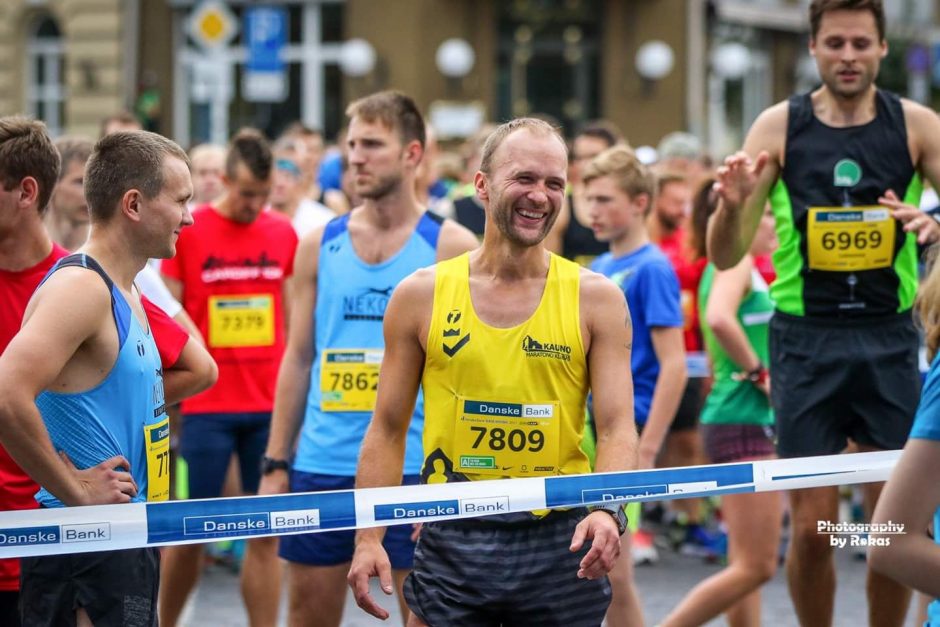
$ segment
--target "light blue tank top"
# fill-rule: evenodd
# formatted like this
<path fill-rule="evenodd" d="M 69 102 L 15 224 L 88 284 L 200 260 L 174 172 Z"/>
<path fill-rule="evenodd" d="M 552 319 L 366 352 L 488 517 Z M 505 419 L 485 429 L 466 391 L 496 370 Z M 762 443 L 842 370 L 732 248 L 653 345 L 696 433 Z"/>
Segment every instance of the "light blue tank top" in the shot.
<path fill-rule="evenodd" d="M 304 421 L 293 467 L 303 472 L 343 476 L 355 476 L 361 443 L 371 418 L 378 368 L 384 346 L 383 327 L 384 312 L 393 290 L 399 282 L 416 270 L 436 263 L 436 250 L 442 219 L 427 211 L 419 221 L 414 232 L 400 251 L 384 262 L 373 265 L 365 263 L 355 253 L 348 229 L 349 214 L 333 219 L 324 230 L 319 257 L 315 319 L 315 352 Z M 407 435 L 404 474 L 419 474 L 422 462 L 423 396 L 419 390 L 414 414 Z"/>
<path fill-rule="evenodd" d="M 86 469 L 116 455 L 123 455 L 131 464 L 130 471 L 139 489 L 132 502 L 146 501 L 148 497 L 148 479 L 145 428 L 166 421 L 161 361 L 153 339 L 142 327 L 121 292 L 93 259 L 81 253 L 62 258 L 47 274 L 46 279 L 59 268 L 70 266 L 84 267 L 99 273 L 111 291 L 112 311 L 118 333 L 119 351 L 116 362 L 104 380 L 92 389 L 78 393 L 59 393 L 44 391 L 37 397 L 36 402 L 55 449 L 66 453 L 77 468 Z M 63 503 L 42 487 L 34 497 L 43 507 L 62 507 Z M 150 438 L 169 438 L 169 427 L 150 431 Z"/>

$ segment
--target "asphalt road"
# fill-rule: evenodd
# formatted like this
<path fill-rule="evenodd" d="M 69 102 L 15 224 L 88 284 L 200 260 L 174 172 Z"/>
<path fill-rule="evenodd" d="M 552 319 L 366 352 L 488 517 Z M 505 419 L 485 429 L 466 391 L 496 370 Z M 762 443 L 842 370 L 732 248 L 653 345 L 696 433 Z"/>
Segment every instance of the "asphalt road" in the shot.
<path fill-rule="evenodd" d="M 647 624 L 655 625 L 692 586 L 721 567 L 705 563 L 700 559 L 662 551 L 659 564 L 642 566 L 637 569 L 636 576 Z M 236 627 L 247 624 L 239 593 L 237 576 L 229 570 L 214 566 L 206 570 L 198 589 L 186 611 L 184 624 L 190 627 L 212 625 Z M 854 627 L 867 624 L 867 613 L 864 589 L 865 564 L 854 557 L 849 549 L 836 549 L 838 580 L 834 626 L 839 627 Z M 782 567 L 773 580 L 765 586 L 763 594 L 763 624 L 778 627 L 798 627 L 787 590 Z M 393 612 L 389 622 L 379 621 L 365 614 L 356 605 L 348 594 L 342 627 L 370 627 L 378 625 L 401 624 L 396 604 L 392 598 L 384 606 Z M 386 596 L 374 585 L 373 592 L 377 598 Z M 284 614 L 286 605 L 282 604 L 281 625 L 286 624 Z M 912 610 L 909 614 L 908 625 L 915 626 Z M 724 620 L 716 620 L 709 625 L 725 625 Z"/>

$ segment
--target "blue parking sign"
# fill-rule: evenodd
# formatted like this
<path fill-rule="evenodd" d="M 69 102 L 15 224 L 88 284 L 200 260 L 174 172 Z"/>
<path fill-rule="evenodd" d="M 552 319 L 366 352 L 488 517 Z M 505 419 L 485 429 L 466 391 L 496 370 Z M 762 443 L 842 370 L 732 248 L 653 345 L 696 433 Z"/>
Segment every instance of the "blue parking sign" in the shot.
<path fill-rule="evenodd" d="M 243 96 L 247 101 L 276 102 L 284 100 L 287 96 L 287 80 L 285 63 L 281 57 L 282 51 L 287 44 L 288 30 L 288 13 L 286 7 L 258 6 L 245 9 L 244 20 L 245 41 L 248 52 L 243 79 Z"/>

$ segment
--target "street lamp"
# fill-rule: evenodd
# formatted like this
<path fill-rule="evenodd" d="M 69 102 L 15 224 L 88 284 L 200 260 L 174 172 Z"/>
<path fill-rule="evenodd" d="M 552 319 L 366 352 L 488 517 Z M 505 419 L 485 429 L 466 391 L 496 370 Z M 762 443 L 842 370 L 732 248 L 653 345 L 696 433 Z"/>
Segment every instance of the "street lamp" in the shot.
<path fill-rule="evenodd" d="M 375 68 L 377 56 L 375 49 L 367 40 L 359 38 L 355 38 L 346 41 L 342 44 L 340 52 L 340 67 L 343 73 L 349 76 L 360 78 L 369 74 Z"/>
<path fill-rule="evenodd" d="M 444 76 L 453 79 L 463 78 L 471 71 L 475 63 L 475 54 L 471 45 L 463 39 L 451 38 L 444 41 L 437 49 L 435 59 L 437 67 Z"/>
<path fill-rule="evenodd" d="M 644 95 L 651 95 L 655 82 L 670 74 L 674 66 L 675 60 L 674 53 L 670 45 L 660 40 L 651 40 L 641 45 L 637 51 L 635 58 L 635 68 L 643 80 Z"/>
<path fill-rule="evenodd" d="M 742 78 L 751 66 L 751 54 L 747 47 L 740 43 L 734 42 L 728 42 L 720 45 L 712 52 L 711 61 L 714 71 L 722 78 L 728 80 L 737 80 Z"/>

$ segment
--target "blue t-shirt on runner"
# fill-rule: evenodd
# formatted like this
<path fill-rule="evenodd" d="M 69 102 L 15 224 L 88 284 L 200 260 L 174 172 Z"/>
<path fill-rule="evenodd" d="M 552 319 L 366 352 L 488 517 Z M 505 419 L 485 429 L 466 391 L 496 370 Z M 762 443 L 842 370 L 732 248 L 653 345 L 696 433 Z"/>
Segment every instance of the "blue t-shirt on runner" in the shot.
<path fill-rule="evenodd" d="M 681 309 L 679 281 L 667 257 L 654 244 L 647 244 L 631 253 L 617 257 L 608 252 L 595 259 L 589 268 L 608 277 L 624 291 L 632 320 L 633 342 L 631 362 L 634 390 L 635 415 L 637 424 L 641 426 L 646 423 L 659 370 L 659 363 L 653 346 L 650 332 L 653 327 L 683 327 L 684 323 Z"/>
<path fill-rule="evenodd" d="M 940 356 L 933 359 L 922 390 L 921 398 L 910 435 L 910 438 L 940 441 Z M 928 607 L 928 619 L 924 627 L 940 627 L 940 601 L 934 600 Z M 940 545 L 940 508 L 934 514 L 934 533 L 935 541 Z"/>

